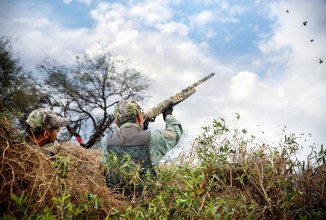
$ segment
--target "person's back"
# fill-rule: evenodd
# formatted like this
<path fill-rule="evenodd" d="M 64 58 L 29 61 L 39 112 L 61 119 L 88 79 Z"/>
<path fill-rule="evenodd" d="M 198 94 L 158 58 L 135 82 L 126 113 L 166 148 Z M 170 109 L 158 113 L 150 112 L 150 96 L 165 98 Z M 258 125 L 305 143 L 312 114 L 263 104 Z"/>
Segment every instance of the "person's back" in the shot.
<path fill-rule="evenodd" d="M 117 187 L 122 187 L 130 180 L 126 180 L 121 173 L 115 172 L 120 168 L 112 169 L 112 157 L 108 162 L 106 156 L 110 153 L 117 156 L 119 164 L 116 166 L 124 166 L 121 162 L 125 160 L 121 159 L 126 155 L 129 156 L 132 161 L 134 166 L 138 163 L 142 169 L 139 176 L 142 180 L 146 171 L 150 171 L 149 172 L 153 178 L 155 175 L 154 166 L 159 163 L 159 162 L 169 150 L 176 146 L 182 134 L 182 129 L 181 125 L 172 115 L 172 107 L 167 108 L 163 113 L 163 117 L 166 122 L 166 128 L 162 130 L 147 131 L 143 130 L 144 126 L 144 114 L 141 110 L 140 106 L 133 100 L 126 100 L 117 104 L 114 114 L 116 122 L 119 128 L 117 131 L 105 136 L 102 142 L 104 161 L 111 165 L 106 174 L 107 185 L 112 188 Z"/>
<path fill-rule="evenodd" d="M 107 136 L 107 142 L 106 146 L 107 152 L 115 154 L 119 159 L 119 164 L 116 164 L 120 167 L 124 165 L 122 159 L 125 154 L 130 156 L 133 163 L 140 165 L 143 170 L 141 177 L 147 169 L 151 170 L 149 171 L 153 173 L 153 169 L 150 158 L 150 133 L 147 131 L 143 131 L 140 127 L 135 124 L 128 123 L 121 126 L 118 131 L 111 134 Z M 111 169 L 109 175 L 107 175 L 107 183 L 109 187 L 113 188 L 117 186 L 121 183 L 123 185 L 123 179 L 121 175 Z"/>

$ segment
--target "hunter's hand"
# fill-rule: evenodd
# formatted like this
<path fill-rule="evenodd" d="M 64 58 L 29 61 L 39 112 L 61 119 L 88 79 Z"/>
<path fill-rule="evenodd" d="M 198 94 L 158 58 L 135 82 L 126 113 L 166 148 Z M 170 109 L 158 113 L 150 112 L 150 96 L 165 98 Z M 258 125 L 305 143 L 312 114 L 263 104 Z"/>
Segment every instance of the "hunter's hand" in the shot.
<path fill-rule="evenodd" d="M 173 109 L 173 105 L 171 102 L 165 109 L 162 113 L 163 115 L 163 119 L 165 120 L 167 115 L 172 115 Z"/>
<path fill-rule="evenodd" d="M 143 124 L 143 130 L 148 130 L 149 122 L 148 120 L 145 120 Z"/>

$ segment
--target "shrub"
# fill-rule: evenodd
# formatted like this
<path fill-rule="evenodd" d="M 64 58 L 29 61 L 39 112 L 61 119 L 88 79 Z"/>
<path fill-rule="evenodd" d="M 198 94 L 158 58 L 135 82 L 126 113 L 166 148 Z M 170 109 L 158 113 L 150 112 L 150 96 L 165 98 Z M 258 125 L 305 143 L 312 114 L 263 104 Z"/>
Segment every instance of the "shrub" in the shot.
<path fill-rule="evenodd" d="M 129 206 L 124 212 L 114 215 L 118 219 L 259 219 L 322 219 L 326 217 L 325 180 L 326 169 L 325 162 L 325 152 L 322 144 L 319 153 L 312 147 L 312 152 L 305 162 L 299 161 L 296 156 L 299 150 L 295 135 L 286 136 L 279 146 L 272 147 L 264 143 L 257 138 L 248 135 L 247 130 L 228 129 L 223 119 L 213 121 L 211 126 L 204 127 L 202 133 L 196 140 L 193 146 L 197 153 L 197 158 L 190 163 L 182 165 L 176 165 L 158 172 L 157 180 L 149 180 L 145 181 L 147 191 L 142 193 L 148 196 L 143 197 L 137 206 Z"/>

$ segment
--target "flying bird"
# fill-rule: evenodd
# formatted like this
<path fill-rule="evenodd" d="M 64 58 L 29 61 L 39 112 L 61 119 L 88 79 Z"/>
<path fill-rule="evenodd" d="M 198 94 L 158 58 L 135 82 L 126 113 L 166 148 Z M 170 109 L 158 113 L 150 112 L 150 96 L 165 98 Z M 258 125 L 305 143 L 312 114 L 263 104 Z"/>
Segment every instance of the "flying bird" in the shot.
<path fill-rule="evenodd" d="M 303 24 L 305 27 L 307 25 L 307 21 L 304 21 Z"/>
<path fill-rule="evenodd" d="M 312 42 L 315 40 L 313 39 L 309 40 Z"/>
<path fill-rule="evenodd" d="M 289 13 L 289 10 L 286 10 L 287 13 Z"/>
<path fill-rule="evenodd" d="M 319 58 L 319 63 L 322 64 L 323 62 L 323 60 Z"/>

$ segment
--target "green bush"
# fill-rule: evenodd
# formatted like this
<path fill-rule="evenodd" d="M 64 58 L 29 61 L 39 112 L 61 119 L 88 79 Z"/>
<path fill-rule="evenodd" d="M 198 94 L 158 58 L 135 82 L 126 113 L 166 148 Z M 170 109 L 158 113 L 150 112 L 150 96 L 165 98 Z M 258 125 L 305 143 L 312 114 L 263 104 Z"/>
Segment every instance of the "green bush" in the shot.
<path fill-rule="evenodd" d="M 145 181 L 147 191 L 142 194 L 148 196 L 141 198 L 138 205 L 131 205 L 125 211 L 112 216 L 115 219 L 259 219 L 322 219 L 326 217 L 325 181 L 325 152 L 322 144 L 319 153 L 312 147 L 312 152 L 304 163 L 296 158 L 299 148 L 294 134 L 284 137 L 284 141 L 278 146 L 272 147 L 262 142 L 257 138 L 252 136 L 248 137 L 248 130 L 228 129 L 223 119 L 213 121 L 212 126 L 204 127 L 202 133 L 196 140 L 194 147 L 197 153 L 197 157 L 192 163 L 177 165 L 167 169 L 159 171 L 156 179 Z"/>

